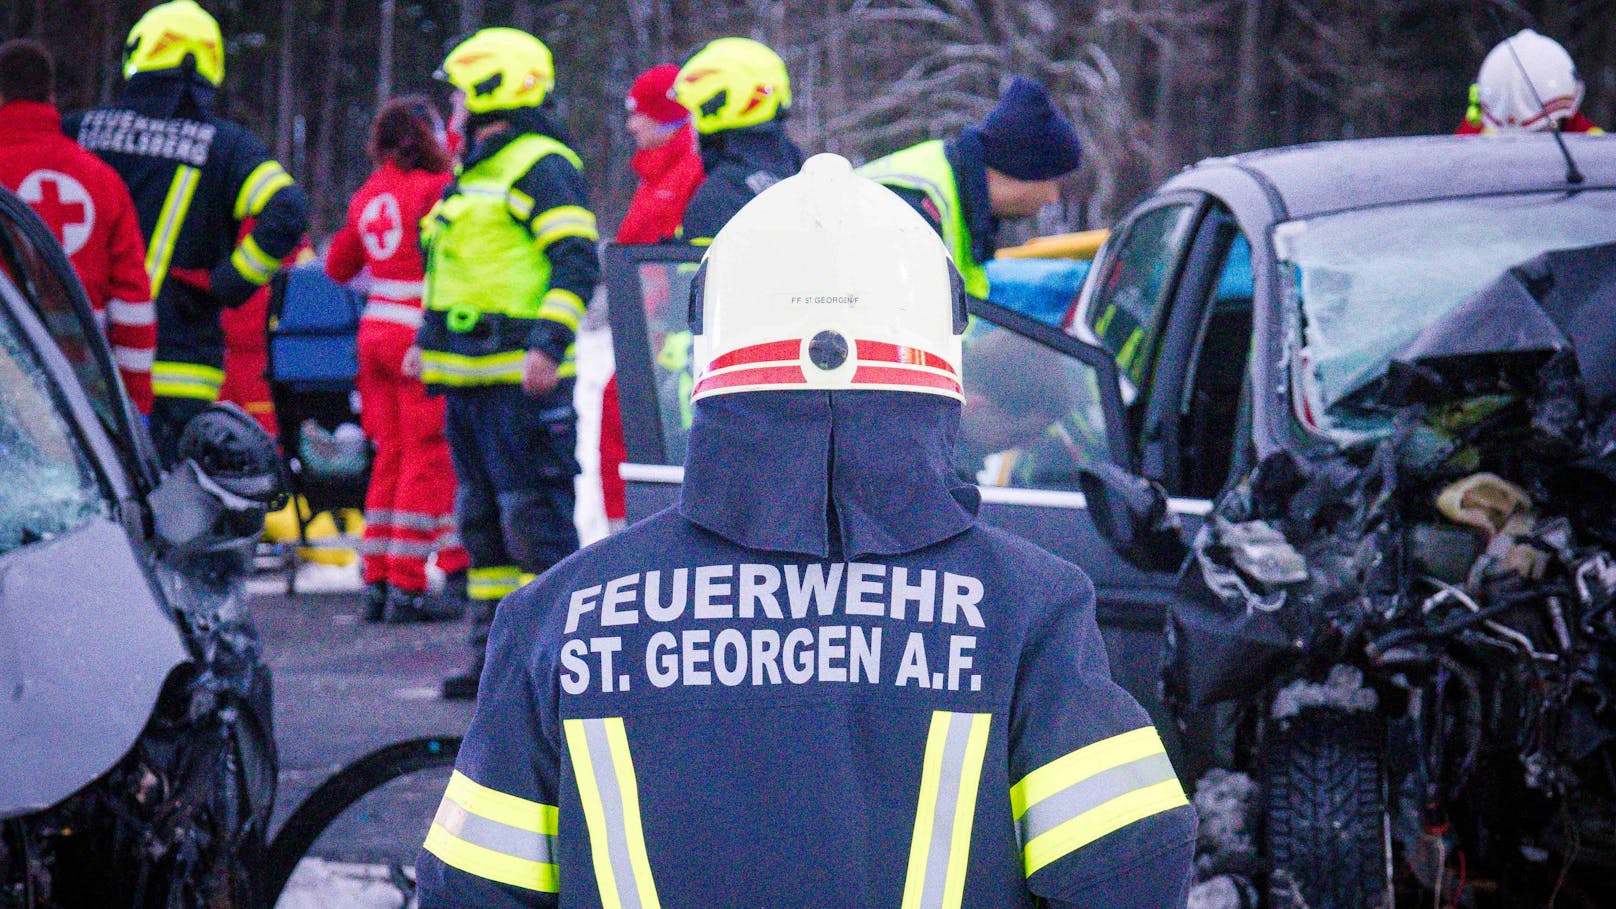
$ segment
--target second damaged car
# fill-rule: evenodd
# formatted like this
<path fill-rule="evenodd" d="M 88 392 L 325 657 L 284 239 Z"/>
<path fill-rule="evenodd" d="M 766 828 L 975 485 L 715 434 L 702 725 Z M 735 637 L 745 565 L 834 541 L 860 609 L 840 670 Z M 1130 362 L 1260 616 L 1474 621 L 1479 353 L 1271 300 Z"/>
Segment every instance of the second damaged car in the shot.
<path fill-rule="evenodd" d="M 1175 178 L 1127 220 L 1098 258 L 1073 326 L 1112 352 L 1128 384 L 1142 475 L 1094 464 L 1083 484 L 1095 522 L 1129 561 L 1157 572 L 1182 567 L 1168 617 L 1165 699 L 1183 734 L 1180 773 L 1200 778 L 1206 904 L 1331 907 L 1603 905 L 1616 881 L 1616 330 L 1616 149 L 1610 141 L 1568 142 L 1582 173 L 1573 173 L 1548 137 L 1489 142 L 1437 139 L 1336 143 L 1207 162 Z M 1166 494 L 1211 496 L 1212 511 L 1192 529 L 1179 526 Z M 1241 293 L 1224 292 L 1235 270 L 1248 281 Z"/>

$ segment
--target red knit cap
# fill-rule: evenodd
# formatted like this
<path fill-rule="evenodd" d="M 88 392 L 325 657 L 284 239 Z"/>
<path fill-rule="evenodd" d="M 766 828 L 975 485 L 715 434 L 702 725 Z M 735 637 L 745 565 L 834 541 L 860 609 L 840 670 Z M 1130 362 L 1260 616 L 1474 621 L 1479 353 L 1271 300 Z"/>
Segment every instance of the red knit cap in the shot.
<path fill-rule="evenodd" d="M 670 64 L 663 64 L 648 69 L 635 80 L 625 100 L 625 107 L 632 112 L 642 113 L 661 123 L 669 124 L 683 121 L 689 117 L 689 111 L 669 96 L 680 67 Z"/>

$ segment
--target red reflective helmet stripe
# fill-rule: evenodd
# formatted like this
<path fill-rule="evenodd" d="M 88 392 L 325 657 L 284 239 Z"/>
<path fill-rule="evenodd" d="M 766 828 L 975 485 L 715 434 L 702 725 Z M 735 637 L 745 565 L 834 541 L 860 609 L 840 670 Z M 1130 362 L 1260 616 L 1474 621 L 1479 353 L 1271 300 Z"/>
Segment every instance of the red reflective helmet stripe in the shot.
<path fill-rule="evenodd" d="M 857 341 L 858 358 L 860 362 L 881 362 L 924 366 L 955 374 L 954 368 L 944 358 L 920 349 L 881 342 L 869 341 Z"/>
<path fill-rule="evenodd" d="M 922 370 L 902 367 L 859 366 L 852 379 L 853 385 L 906 386 L 940 390 L 957 395 L 962 394 L 960 383 L 955 379 Z"/>
<path fill-rule="evenodd" d="M 800 365 L 786 366 L 768 366 L 739 369 L 720 374 L 706 376 L 697 382 L 692 392 L 692 398 L 716 391 L 743 386 L 767 386 L 802 385 L 807 382 Z"/>
<path fill-rule="evenodd" d="M 708 372 L 735 366 L 768 362 L 795 361 L 800 357 L 801 342 L 795 339 L 753 345 L 724 354 L 714 359 L 708 367 Z"/>

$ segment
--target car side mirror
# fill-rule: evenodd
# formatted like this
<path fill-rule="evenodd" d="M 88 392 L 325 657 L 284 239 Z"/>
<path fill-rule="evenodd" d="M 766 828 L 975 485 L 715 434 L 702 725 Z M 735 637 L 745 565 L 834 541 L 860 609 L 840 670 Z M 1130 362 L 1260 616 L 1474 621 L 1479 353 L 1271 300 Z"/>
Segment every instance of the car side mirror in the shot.
<path fill-rule="evenodd" d="M 1174 570 L 1181 564 L 1188 553 L 1177 516 L 1170 510 L 1167 494 L 1160 484 L 1107 463 L 1102 463 L 1083 469 L 1078 482 L 1088 502 L 1088 510 L 1097 530 L 1123 559 L 1138 568 L 1149 571 Z"/>
<path fill-rule="evenodd" d="M 264 515 L 284 504 L 287 494 L 286 474 L 273 438 L 240 408 L 230 404 L 214 404 L 187 424 L 178 445 L 179 462 L 167 473 L 149 498 L 157 539 L 168 549 L 194 551 L 242 543 L 255 537 L 262 528 Z"/>

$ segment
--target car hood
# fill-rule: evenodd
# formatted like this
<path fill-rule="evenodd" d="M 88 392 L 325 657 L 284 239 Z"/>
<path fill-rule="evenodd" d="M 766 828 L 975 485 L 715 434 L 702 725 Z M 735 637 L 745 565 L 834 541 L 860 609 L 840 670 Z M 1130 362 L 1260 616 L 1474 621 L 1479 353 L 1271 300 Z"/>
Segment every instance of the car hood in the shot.
<path fill-rule="evenodd" d="M 96 518 L 80 529 L 0 556 L 0 757 L 0 819 L 31 813 L 55 804 L 104 774 L 130 749 L 146 725 L 168 674 L 188 658 L 178 630 L 158 601 L 123 528 L 104 518 Z"/>

